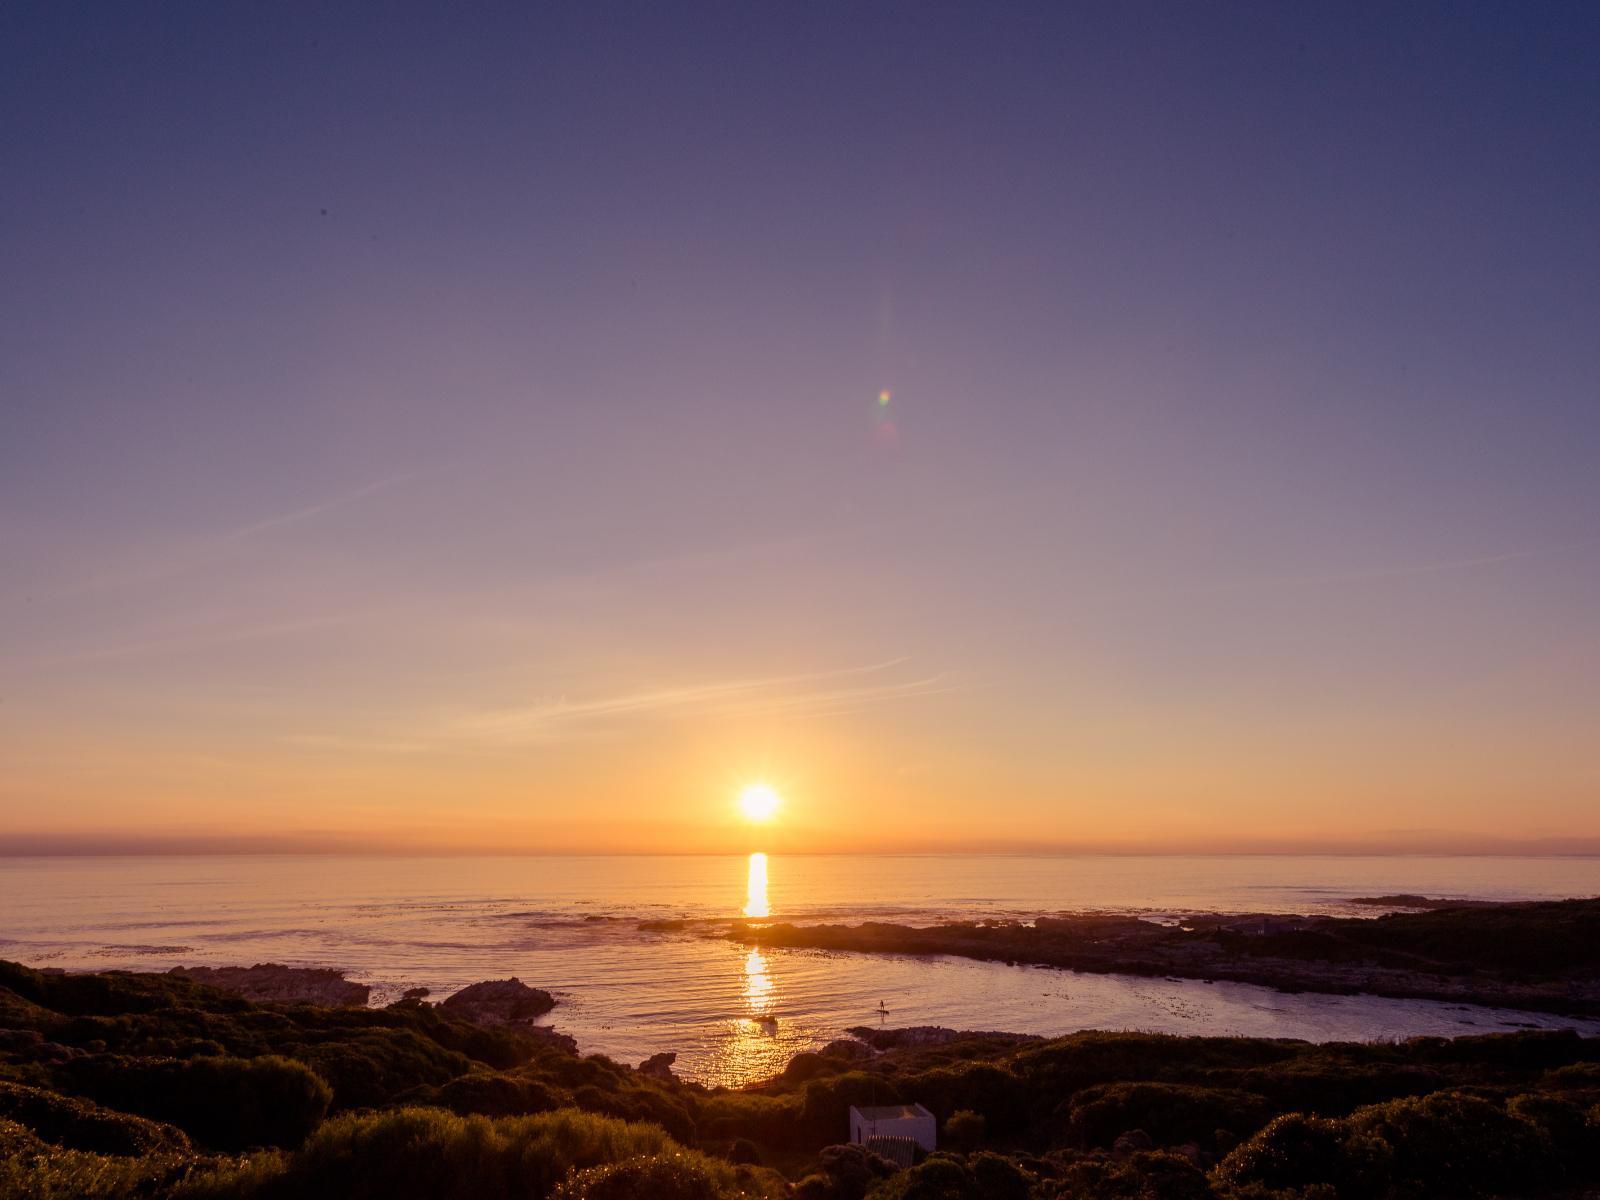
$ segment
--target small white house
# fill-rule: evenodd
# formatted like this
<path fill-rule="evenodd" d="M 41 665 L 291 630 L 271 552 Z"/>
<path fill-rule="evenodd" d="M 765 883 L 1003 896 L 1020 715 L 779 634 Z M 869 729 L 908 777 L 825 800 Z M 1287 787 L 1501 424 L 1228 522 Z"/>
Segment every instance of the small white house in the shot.
<path fill-rule="evenodd" d="M 852 1106 L 849 1111 L 850 1139 L 853 1143 L 866 1145 L 871 1138 L 909 1138 L 926 1153 L 936 1149 L 937 1121 L 933 1114 L 920 1104 L 879 1106 Z"/>

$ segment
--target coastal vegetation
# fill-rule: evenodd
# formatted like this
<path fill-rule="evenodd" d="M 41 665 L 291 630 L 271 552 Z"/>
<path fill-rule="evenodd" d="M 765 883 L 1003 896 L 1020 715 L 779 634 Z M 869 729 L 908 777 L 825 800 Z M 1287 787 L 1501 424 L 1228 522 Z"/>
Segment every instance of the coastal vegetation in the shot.
<path fill-rule="evenodd" d="M 743 1090 L 714 1089 L 587 1055 L 525 1023 L 478 1024 L 412 998 L 381 1009 L 254 1001 L 178 975 L 48 973 L 0 962 L 0 1197 L 120 1200 L 524 1198 L 706 1200 L 792 1196 L 805 1200 L 1427 1200 L 1469 1196 L 1561 1196 L 1600 1184 L 1600 1040 L 1547 1031 L 1385 1043 L 1310 1044 L 1301 1041 L 1097 1032 L 1046 1039 L 999 1033 L 869 1029 L 792 1060 L 780 1076 Z M 939 1117 L 942 1149 L 906 1171 L 844 1140 L 849 1106 L 916 1101 Z"/>

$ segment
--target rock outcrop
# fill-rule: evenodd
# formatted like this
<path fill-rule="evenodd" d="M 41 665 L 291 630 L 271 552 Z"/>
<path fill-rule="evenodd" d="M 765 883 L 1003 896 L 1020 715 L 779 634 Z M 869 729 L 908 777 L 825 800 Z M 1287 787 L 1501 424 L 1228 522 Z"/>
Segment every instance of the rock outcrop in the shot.
<path fill-rule="evenodd" d="M 338 970 L 319 968 L 296 968 L 274 963 L 262 963 L 247 967 L 176 967 L 167 973 L 240 995 L 255 1002 L 282 1003 L 310 1003 L 338 1007 L 365 1007 L 369 1001 L 370 987 L 347 980 Z"/>
<path fill-rule="evenodd" d="M 984 1039 L 1011 1044 L 1042 1040 L 1038 1035 L 1019 1034 L 989 1031 L 966 1031 L 934 1026 L 917 1026 L 901 1028 L 882 1028 L 858 1025 L 845 1031 L 877 1051 L 920 1046 L 937 1046 L 968 1039 Z"/>
<path fill-rule="evenodd" d="M 877 1051 L 866 1042 L 852 1038 L 844 1038 L 831 1041 L 822 1048 L 820 1054 L 829 1058 L 851 1061 L 856 1061 L 876 1057 Z"/>
<path fill-rule="evenodd" d="M 663 1052 L 652 1056 L 640 1063 L 637 1069 L 642 1074 L 668 1080 L 674 1079 L 671 1068 L 677 1057 L 675 1053 L 669 1052 Z"/>
<path fill-rule="evenodd" d="M 548 1026 L 529 1025 L 522 1028 L 523 1032 L 534 1035 L 546 1043 L 567 1052 L 575 1055 L 579 1053 L 578 1043 L 572 1036 L 561 1033 Z"/>
<path fill-rule="evenodd" d="M 484 981 L 470 985 L 444 1000 L 440 1007 L 447 1014 L 482 1025 L 528 1024 L 554 1007 L 555 1000 L 548 992 L 528 986 L 515 977 L 507 980 Z"/>

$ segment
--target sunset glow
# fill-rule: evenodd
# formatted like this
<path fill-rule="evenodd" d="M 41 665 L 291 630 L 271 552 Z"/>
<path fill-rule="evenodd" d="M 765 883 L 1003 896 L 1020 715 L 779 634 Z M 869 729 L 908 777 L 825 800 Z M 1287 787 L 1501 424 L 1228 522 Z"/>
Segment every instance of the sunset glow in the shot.
<path fill-rule="evenodd" d="M 781 797 L 773 788 L 765 784 L 754 784 L 744 788 L 739 797 L 739 807 L 742 814 L 747 821 L 758 824 L 766 824 L 774 820 L 782 804 Z"/>
<path fill-rule="evenodd" d="M 589 7 L 499 6 L 472 19 L 275 7 L 38 6 L 0 44 L 0 80 L 30 133 L 11 153 L 0 321 L 17 335 L 0 355 L 0 853 L 704 853 L 791 852 L 1583 852 L 1600 849 L 1600 554 L 1594 225 L 1592 19 L 1411 16 L 1391 39 L 1337 20 L 1331 6 L 1223 20 L 1208 6 L 1170 6 L 1155 30 L 1124 5 L 1038 5 L 1037 19 L 968 5 L 912 17 L 763 5 L 738 22 L 671 5 L 620 23 Z"/>

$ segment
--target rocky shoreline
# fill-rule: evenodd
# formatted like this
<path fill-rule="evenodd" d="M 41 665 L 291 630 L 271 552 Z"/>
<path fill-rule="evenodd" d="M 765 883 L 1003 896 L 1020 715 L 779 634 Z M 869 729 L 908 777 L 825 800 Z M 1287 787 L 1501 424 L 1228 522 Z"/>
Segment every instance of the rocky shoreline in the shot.
<path fill-rule="evenodd" d="M 1451 904 L 1371 919 L 1250 914 L 1186 914 L 1167 925 L 1133 916 L 1093 914 L 1041 917 L 1031 922 L 950 923 L 926 927 L 871 922 L 858 925 L 803 925 L 752 921 L 734 922 L 725 936 L 742 944 L 898 955 L 945 955 L 1090 972 L 1248 983 L 1286 991 L 1429 1000 L 1583 1017 L 1600 1016 L 1600 899 L 1522 904 Z"/>

